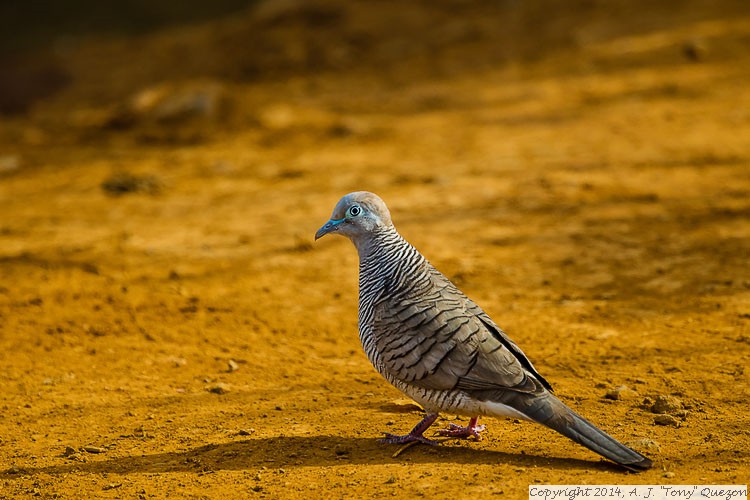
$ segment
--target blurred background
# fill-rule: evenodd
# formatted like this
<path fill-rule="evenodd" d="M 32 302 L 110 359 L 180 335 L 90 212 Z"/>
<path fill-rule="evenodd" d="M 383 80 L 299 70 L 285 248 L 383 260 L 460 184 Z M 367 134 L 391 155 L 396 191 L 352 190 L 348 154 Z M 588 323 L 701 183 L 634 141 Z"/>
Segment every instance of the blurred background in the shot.
<path fill-rule="evenodd" d="M 745 4 L 739 1 L 615 2 L 582 1 L 570 3 L 543 1 L 527 4 L 515 1 L 483 2 L 467 0 L 433 2 L 379 2 L 375 5 L 353 2 L 284 0 L 276 1 L 221 0 L 213 2 L 138 1 L 114 4 L 77 0 L 63 4 L 29 4 L 5 1 L 0 8 L 0 54 L 2 58 L 2 111 L 9 113 L 28 111 L 37 100 L 64 92 L 75 95 L 85 104 L 123 97 L 140 89 L 129 87 L 187 78 L 213 78 L 234 83 L 280 80 L 335 71 L 342 75 L 357 71 L 378 71 L 380 81 L 389 73 L 420 79 L 472 74 L 514 65 L 535 63 L 549 72 L 583 73 L 639 66 L 674 65 L 682 62 L 716 62 L 741 57 L 746 50 Z"/>
<path fill-rule="evenodd" d="M 313 244 L 313 236 L 342 194 L 363 188 L 383 196 L 401 233 L 506 328 L 568 403 L 656 461 L 650 485 L 671 473 L 675 483 L 728 483 L 748 477 L 748 329 L 750 292 L 750 3 L 746 0 L 509 0 L 371 1 L 323 0 L 69 2 L 0 2 L 0 367 L 0 404 L 11 427 L 1 432 L 2 460 L 18 469 L 2 476 L 10 495 L 88 496 L 92 487 L 135 497 L 155 491 L 179 495 L 232 494 L 231 484 L 278 495 L 339 484 L 348 497 L 369 494 L 487 495 L 501 488 L 522 493 L 531 482 L 612 484 L 607 468 L 590 468 L 590 455 L 529 427 L 494 425 L 489 439 L 464 450 L 415 451 L 408 471 L 373 441 L 380 430 L 411 426 L 416 409 L 378 378 L 361 352 L 356 332 L 357 260 L 350 243 L 332 237 Z M 456 462 L 470 464 L 488 480 L 454 482 Z M 657 424 L 649 399 L 678 398 Z M 332 467 L 351 479 L 328 476 Z"/>

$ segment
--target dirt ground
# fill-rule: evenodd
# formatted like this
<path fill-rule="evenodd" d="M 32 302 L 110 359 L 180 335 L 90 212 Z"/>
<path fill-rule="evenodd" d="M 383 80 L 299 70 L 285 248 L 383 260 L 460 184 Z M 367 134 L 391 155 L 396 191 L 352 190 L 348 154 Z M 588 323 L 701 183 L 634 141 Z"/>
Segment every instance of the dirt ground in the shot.
<path fill-rule="evenodd" d="M 525 498 L 529 484 L 746 484 L 750 475 L 750 419 L 748 415 L 750 343 L 750 7 L 746 1 L 348 2 L 340 1 L 265 1 L 228 15 L 134 33 L 71 34 L 25 53 L 5 75 L 5 111 L 0 125 L 0 497 L 81 498 L 260 498 L 333 497 Z M 488 418 L 485 439 L 413 447 L 394 458 L 395 448 L 376 441 L 385 431 L 406 433 L 421 417 L 418 408 L 379 377 L 361 351 L 357 334 L 357 262 L 355 248 L 342 238 L 312 239 L 342 194 L 363 188 L 383 196 L 401 233 L 480 305 L 519 343 L 562 400 L 610 433 L 653 459 L 653 470 L 631 475 L 544 427 Z"/>

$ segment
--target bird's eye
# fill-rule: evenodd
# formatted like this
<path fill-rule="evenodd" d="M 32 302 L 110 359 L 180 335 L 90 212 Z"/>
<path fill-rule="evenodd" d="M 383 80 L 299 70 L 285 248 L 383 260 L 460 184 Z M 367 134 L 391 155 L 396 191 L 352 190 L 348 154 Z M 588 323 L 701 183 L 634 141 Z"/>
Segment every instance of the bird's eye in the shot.
<path fill-rule="evenodd" d="M 355 205 L 349 208 L 349 215 L 353 217 L 359 216 L 362 210 L 359 206 Z"/>

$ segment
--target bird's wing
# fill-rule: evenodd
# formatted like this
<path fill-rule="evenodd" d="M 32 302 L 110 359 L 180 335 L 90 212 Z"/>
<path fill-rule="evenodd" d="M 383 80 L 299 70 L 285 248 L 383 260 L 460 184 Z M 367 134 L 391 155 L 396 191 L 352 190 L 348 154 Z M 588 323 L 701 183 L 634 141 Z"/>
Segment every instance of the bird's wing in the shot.
<path fill-rule="evenodd" d="M 508 390 L 525 393 L 539 393 L 544 391 L 545 386 L 525 356 L 490 319 L 446 278 L 436 271 L 431 281 L 433 285 L 428 292 L 390 294 L 379 301 L 374 308 L 373 333 L 381 361 L 389 374 L 407 383 L 434 390 L 501 391 Z"/>
<path fill-rule="evenodd" d="M 480 307 L 467 298 L 467 310 L 478 318 L 491 334 L 494 337 L 506 347 L 527 370 L 533 374 L 546 389 L 552 391 L 553 389 L 550 383 L 539 373 L 525 354 L 510 338 Z"/>

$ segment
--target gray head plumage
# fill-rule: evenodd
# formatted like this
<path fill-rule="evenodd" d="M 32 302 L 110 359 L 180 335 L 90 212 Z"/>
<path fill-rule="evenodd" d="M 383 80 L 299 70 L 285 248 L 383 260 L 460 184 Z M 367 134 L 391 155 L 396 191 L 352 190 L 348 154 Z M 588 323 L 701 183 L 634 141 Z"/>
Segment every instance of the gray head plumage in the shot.
<path fill-rule="evenodd" d="M 392 227 L 390 212 L 381 198 L 375 194 L 365 191 L 359 191 L 345 195 L 336 205 L 329 221 L 318 230 L 315 235 L 316 240 L 330 233 L 336 233 L 349 238 L 356 244 L 360 239 L 369 237 L 374 232 L 379 229 Z"/>

